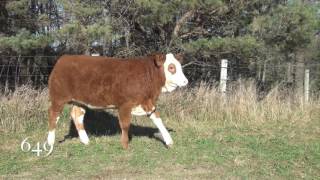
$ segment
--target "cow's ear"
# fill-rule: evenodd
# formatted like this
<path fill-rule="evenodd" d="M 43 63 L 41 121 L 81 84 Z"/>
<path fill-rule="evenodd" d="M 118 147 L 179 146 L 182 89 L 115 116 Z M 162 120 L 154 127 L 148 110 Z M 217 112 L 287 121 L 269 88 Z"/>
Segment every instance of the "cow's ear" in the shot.
<path fill-rule="evenodd" d="M 164 54 L 156 54 L 154 55 L 155 59 L 154 57 L 155 65 L 158 67 L 164 66 L 163 65 L 165 61 L 166 57 Z"/>
<path fill-rule="evenodd" d="M 181 53 L 179 53 L 175 55 L 175 58 L 182 64 L 184 60 L 184 55 Z"/>

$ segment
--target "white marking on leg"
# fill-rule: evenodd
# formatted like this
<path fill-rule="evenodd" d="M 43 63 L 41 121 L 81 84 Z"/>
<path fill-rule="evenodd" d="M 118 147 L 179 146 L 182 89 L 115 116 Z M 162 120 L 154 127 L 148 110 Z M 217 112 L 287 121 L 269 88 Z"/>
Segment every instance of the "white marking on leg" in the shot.
<path fill-rule="evenodd" d="M 79 137 L 81 142 L 86 145 L 89 144 L 89 139 L 85 130 L 82 129 L 78 131 Z"/>
<path fill-rule="evenodd" d="M 82 108 L 80 108 L 80 111 L 84 113 L 85 113 L 85 110 Z"/>
<path fill-rule="evenodd" d="M 56 119 L 56 124 L 57 124 L 60 118 L 59 115 Z"/>
<path fill-rule="evenodd" d="M 81 142 L 86 145 L 89 143 L 89 139 L 85 130 L 83 129 L 79 129 L 81 130 L 78 130 L 79 137 Z M 77 122 L 80 124 L 83 124 L 84 116 L 85 115 L 82 115 L 77 118 Z"/>
<path fill-rule="evenodd" d="M 77 121 L 79 124 L 83 124 L 84 116 L 85 115 L 80 115 L 77 119 Z"/>
<path fill-rule="evenodd" d="M 72 107 L 71 116 L 74 121 L 76 121 L 77 116 L 76 111 L 76 107 L 74 107 L 76 106 Z"/>
<path fill-rule="evenodd" d="M 160 132 L 167 146 L 168 145 L 172 145 L 173 143 L 173 141 L 169 133 L 163 124 L 161 118 L 157 118 L 155 114 L 153 112 L 150 117 L 154 124 L 156 125 Z"/>
<path fill-rule="evenodd" d="M 55 129 L 54 129 L 50 131 L 49 130 L 47 141 L 50 146 L 53 146 L 55 141 Z"/>
<path fill-rule="evenodd" d="M 144 111 L 144 110 L 140 104 L 139 106 L 137 106 L 133 108 L 132 109 L 131 114 L 137 116 L 143 116 L 148 114 Z"/>
<path fill-rule="evenodd" d="M 139 105 L 133 108 L 132 109 L 131 114 L 137 116 L 142 116 L 147 115 L 154 111 L 155 109 L 155 107 L 153 107 L 151 112 L 147 112 L 143 109 L 141 105 Z"/>

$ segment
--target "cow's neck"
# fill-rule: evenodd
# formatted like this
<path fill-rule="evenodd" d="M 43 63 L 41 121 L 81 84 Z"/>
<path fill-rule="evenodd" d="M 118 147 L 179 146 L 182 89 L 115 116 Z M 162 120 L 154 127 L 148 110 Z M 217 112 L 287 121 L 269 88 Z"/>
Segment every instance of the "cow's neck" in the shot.
<path fill-rule="evenodd" d="M 149 75 L 151 83 L 150 81 L 149 83 L 151 84 L 151 93 L 155 95 L 156 97 L 154 98 L 156 98 L 160 95 L 162 87 L 165 85 L 165 76 L 163 67 L 156 67 L 154 63 L 155 62 L 151 62 L 150 64 L 149 62 L 150 68 L 149 72 L 150 76 Z"/>

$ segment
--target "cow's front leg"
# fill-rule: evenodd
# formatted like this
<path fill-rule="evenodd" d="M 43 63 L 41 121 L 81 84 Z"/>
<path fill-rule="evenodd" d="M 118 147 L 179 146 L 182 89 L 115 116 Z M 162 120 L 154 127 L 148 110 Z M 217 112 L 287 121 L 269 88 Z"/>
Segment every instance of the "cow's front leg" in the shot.
<path fill-rule="evenodd" d="M 163 124 L 162 119 L 160 117 L 159 112 L 155 112 L 151 114 L 150 117 L 154 124 L 156 125 L 160 132 L 167 146 L 170 147 L 173 145 L 173 141 L 168 131 Z"/>
<path fill-rule="evenodd" d="M 123 106 L 119 108 L 119 123 L 122 131 L 121 138 L 121 143 L 124 149 L 128 149 L 129 136 L 128 134 L 130 126 L 131 116 L 131 111 L 132 107 L 128 106 Z"/>

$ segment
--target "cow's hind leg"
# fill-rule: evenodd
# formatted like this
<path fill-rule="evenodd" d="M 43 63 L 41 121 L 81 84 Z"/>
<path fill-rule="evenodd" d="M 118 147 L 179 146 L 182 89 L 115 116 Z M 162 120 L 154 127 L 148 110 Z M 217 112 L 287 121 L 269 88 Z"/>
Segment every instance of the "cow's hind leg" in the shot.
<path fill-rule="evenodd" d="M 79 138 L 82 143 L 87 145 L 89 143 L 89 139 L 86 132 L 84 128 L 84 126 L 83 122 L 85 113 L 85 109 L 82 108 L 77 106 L 73 106 L 70 115 L 71 113 L 71 117 L 73 120 L 78 132 Z"/>
<path fill-rule="evenodd" d="M 124 149 L 128 149 L 129 137 L 129 132 L 131 117 L 131 113 L 132 107 L 127 106 L 123 106 L 119 108 L 119 123 L 122 131 L 121 138 L 121 143 Z"/>
<path fill-rule="evenodd" d="M 64 104 L 58 104 L 52 103 L 52 104 L 49 109 L 49 131 L 47 139 L 48 144 L 52 146 L 54 145 L 55 139 L 55 130 L 57 123 L 59 119 L 59 115 L 63 108 Z"/>

